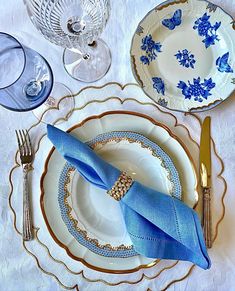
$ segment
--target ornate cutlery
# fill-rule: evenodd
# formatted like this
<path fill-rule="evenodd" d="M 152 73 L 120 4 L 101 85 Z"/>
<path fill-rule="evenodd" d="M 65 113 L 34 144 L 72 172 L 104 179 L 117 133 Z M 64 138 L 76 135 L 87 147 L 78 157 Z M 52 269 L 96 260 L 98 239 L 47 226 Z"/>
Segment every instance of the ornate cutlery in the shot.
<path fill-rule="evenodd" d="M 23 169 L 23 240 L 28 241 L 33 239 L 32 226 L 32 222 L 30 205 L 30 201 L 28 185 L 28 174 L 31 164 L 33 160 L 33 152 L 31 143 L 28 131 L 24 130 L 17 130 L 16 133 L 19 149 L 20 153 L 20 157 Z"/>
<path fill-rule="evenodd" d="M 212 246 L 211 212 L 211 144 L 210 129 L 211 119 L 210 117 L 206 117 L 203 123 L 202 128 L 200 146 L 200 180 L 203 193 L 203 217 L 204 235 L 207 248 L 211 248 Z"/>

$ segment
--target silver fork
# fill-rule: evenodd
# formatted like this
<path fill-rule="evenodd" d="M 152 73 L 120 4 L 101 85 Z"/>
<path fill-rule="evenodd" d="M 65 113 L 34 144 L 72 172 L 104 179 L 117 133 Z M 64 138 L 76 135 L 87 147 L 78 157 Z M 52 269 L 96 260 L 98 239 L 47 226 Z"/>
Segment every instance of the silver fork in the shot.
<path fill-rule="evenodd" d="M 16 130 L 17 141 L 18 143 L 20 155 L 21 162 L 23 170 L 23 239 L 24 241 L 28 241 L 33 239 L 32 224 L 32 219 L 30 205 L 29 189 L 28 184 L 28 173 L 30 169 L 32 161 L 33 161 L 33 152 L 32 145 L 30 139 L 29 134 L 27 130 Z"/>

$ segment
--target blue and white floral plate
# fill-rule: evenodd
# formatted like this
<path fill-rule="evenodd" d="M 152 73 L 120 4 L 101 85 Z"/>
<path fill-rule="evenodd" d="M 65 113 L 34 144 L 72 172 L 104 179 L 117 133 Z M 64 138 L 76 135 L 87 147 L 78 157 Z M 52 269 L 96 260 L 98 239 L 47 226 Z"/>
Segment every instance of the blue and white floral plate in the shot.
<path fill-rule="evenodd" d="M 148 13 L 139 24 L 132 41 L 131 50 L 131 59 L 133 72 L 136 79 L 143 89 L 146 94 L 158 104 L 173 110 L 188 112 L 189 111 L 200 111 L 210 109 L 219 104 L 233 93 L 235 89 L 235 21 L 219 7 L 209 2 L 202 0 L 178 0 L 176 1 L 168 1 L 161 4 Z"/>

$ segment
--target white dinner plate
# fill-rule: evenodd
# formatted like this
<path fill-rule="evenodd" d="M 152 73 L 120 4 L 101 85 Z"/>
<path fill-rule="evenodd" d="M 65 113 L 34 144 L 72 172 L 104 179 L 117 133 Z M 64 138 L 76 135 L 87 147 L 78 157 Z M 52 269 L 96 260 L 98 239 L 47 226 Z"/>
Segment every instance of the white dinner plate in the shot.
<path fill-rule="evenodd" d="M 47 159 L 44 172 L 41 179 L 41 206 L 44 218 L 51 235 L 56 242 L 67 251 L 68 255 L 74 259 L 82 262 L 92 268 L 107 272 L 113 271 L 121 273 L 128 270 L 132 271 L 141 266 L 150 266 L 154 264 L 153 259 L 149 259 L 138 255 L 123 258 L 102 256 L 90 250 L 78 242 L 74 236 L 70 233 L 61 216 L 61 211 L 58 200 L 58 188 L 61 171 L 65 163 L 64 159 L 60 156 L 58 152 L 52 149 Z M 198 198 L 196 189 L 197 181 L 194 168 L 191 160 L 178 140 L 164 125 L 153 123 L 148 117 L 127 113 L 126 114 L 117 112 L 112 114 L 108 113 L 100 117 L 94 117 L 79 125 L 76 125 L 69 131 L 75 136 L 79 138 L 83 141 L 91 140 L 99 134 L 115 131 L 132 131 L 147 135 L 155 143 L 163 149 L 171 158 L 178 172 L 182 188 L 181 194 L 183 201 L 193 208 Z M 102 190 L 80 180 L 78 174 L 73 174 L 76 176 L 70 180 L 73 182 L 69 185 L 77 190 L 72 191 L 72 207 L 76 216 L 81 217 L 84 229 L 88 230 L 91 235 L 111 244 L 124 239 L 127 246 L 130 242 L 123 223 L 118 203 L 114 201 Z M 145 168 L 151 176 L 144 175 L 137 167 L 138 162 L 131 160 L 132 163 L 120 162 L 123 159 L 118 158 L 122 152 L 127 152 L 123 155 L 129 154 L 123 145 L 118 149 L 120 145 L 110 143 L 96 149 L 103 158 L 121 168 L 126 166 L 130 172 L 136 173 L 137 180 L 157 190 L 168 193 L 171 191 L 166 178 L 163 178 L 164 183 L 157 183 L 157 179 L 153 179 L 160 174 L 151 173 L 151 169 L 158 167 L 157 162 L 153 165 L 146 163 Z M 94 231 L 94 226 L 88 218 L 89 214 L 95 216 L 99 215 L 107 225 L 107 229 L 101 229 L 96 226 L 96 231 Z M 113 234 L 117 236 L 117 240 L 111 240 L 107 230 L 111 224 L 119 223 L 122 227 L 120 232 L 114 230 Z M 81 187 L 81 197 L 77 188 L 80 183 L 84 183 Z M 153 158 L 145 154 L 145 159 L 151 159 Z M 97 209 L 94 215 L 91 210 Z M 88 197 L 84 199 L 86 193 Z M 96 202 L 100 199 L 100 203 Z"/>
<path fill-rule="evenodd" d="M 148 13 L 139 24 L 132 41 L 131 52 L 132 69 L 136 79 L 148 96 L 160 105 L 173 110 L 184 111 L 197 111 L 209 109 L 219 104 L 233 93 L 235 89 L 235 23 L 230 15 L 225 12 L 219 7 L 207 1 L 191 0 L 181 0 L 177 1 L 167 1 L 161 4 Z"/>

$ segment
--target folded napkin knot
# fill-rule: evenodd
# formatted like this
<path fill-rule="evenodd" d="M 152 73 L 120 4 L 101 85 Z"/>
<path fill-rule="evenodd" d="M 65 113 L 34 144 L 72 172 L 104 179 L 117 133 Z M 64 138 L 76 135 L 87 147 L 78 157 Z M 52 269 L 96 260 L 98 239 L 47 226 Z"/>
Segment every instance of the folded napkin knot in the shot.
<path fill-rule="evenodd" d="M 107 195 L 108 194 L 116 200 L 119 201 L 122 199 L 131 187 L 134 181 L 133 180 L 130 176 L 128 176 L 126 172 L 121 172 L 120 175 L 117 180 L 114 184 L 114 185 L 111 189 L 107 191 Z"/>

